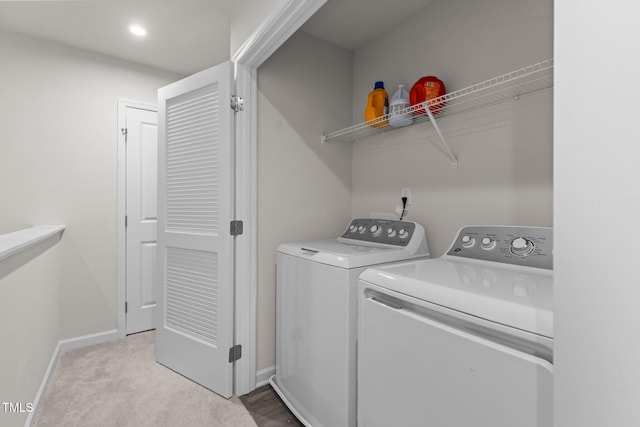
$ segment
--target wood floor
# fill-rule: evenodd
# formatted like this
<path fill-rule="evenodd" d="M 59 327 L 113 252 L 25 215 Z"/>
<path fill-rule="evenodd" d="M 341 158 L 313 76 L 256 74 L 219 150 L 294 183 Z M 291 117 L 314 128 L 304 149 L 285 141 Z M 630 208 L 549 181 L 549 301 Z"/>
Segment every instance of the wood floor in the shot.
<path fill-rule="evenodd" d="M 288 409 L 270 385 L 265 385 L 246 395 L 240 397 L 240 399 L 248 411 L 254 419 L 258 427 L 274 427 L 287 426 L 304 427 Z"/>

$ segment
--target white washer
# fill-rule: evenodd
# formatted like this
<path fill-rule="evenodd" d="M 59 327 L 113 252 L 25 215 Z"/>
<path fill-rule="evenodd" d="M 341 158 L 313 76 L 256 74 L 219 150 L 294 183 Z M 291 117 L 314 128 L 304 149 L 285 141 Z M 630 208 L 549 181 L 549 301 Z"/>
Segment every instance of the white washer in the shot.
<path fill-rule="evenodd" d="M 476 227 L 462 228 L 447 254 L 439 258 L 411 262 L 366 270 L 359 278 L 358 361 L 358 427 L 414 426 L 423 425 L 443 427 L 547 427 L 552 425 L 553 288 L 552 263 L 552 229 L 532 227 Z"/>
<path fill-rule="evenodd" d="M 357 278 L 364 269 L 371 266 L 429 256 L 424 228 L 415 222 L 373 219 L 354 219 L 344 233 L 337 239 L 281 245 L 277 251 L 276 310 L 276 374 L 270 379 L 270 383 L 286 404 L 304 425 L 316 427 L 354 427 L 356 423 L 356 347 L 357 325 Z"/>

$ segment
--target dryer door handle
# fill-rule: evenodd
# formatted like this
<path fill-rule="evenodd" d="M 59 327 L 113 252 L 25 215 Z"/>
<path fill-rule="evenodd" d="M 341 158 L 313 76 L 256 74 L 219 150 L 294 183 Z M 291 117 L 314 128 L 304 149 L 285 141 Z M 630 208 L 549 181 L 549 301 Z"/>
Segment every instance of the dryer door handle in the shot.
<path fill-rule="evenodd" d="M 302 253 L 306 255 L 310 255 L 312 256 L 319 253 L 319 251 L 302 247 L 300 248 L 302 252 Z"/>
<path fill-rule="evenodd" d="M 405 308 L 401 305 L 392 303 L 392 302 L 384 300 L 379 299 L 375 297 L 367 297 L 367 300 L 371 301 L 378 304 L 397 310 Z"/>

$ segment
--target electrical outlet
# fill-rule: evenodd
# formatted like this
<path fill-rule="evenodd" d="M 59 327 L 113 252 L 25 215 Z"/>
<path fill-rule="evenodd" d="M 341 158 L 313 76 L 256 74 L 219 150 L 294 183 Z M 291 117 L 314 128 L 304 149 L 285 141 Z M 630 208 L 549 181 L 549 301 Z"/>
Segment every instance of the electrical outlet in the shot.
<path fill-rule="evenodd" d="M 401 197 L 407 197 L 407 205 L 411 205 L 412 202 L 411 189 L 410 187 L 403 187 L 401 191 Z"/>

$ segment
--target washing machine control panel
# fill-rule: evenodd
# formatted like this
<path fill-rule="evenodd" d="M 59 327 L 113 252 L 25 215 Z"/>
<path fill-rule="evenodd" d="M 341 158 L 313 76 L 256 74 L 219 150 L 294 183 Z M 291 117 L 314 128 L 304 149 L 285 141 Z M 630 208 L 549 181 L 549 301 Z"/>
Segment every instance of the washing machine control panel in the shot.
<path fill-rule="evenodd" d="M 541 227 L 486 226 L 468 226 L 461 229 L 446 255 L 460 257 L 547 269 L 551 270 L 553 266 L 552 252 L 553 246 L 553 232 L 551 228 Z"/>
<path fill-rule="evenodd" d="M 341 238 L 370 242 L 395 245 L 396 246 L 407 246 L 411 240 L 415 232 L 416 228 L 414 222 L 395 220 L 389 220 L 365 218 L 366 219 L 353 219 L 349 226 L 341 236 Z"/>

